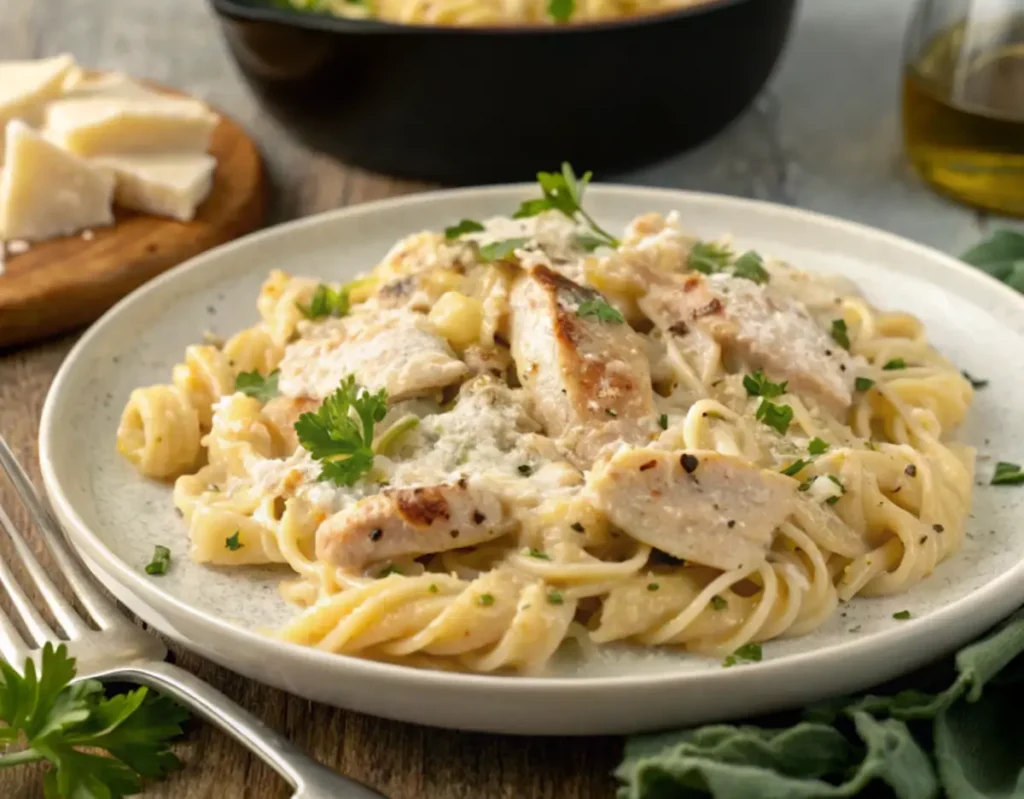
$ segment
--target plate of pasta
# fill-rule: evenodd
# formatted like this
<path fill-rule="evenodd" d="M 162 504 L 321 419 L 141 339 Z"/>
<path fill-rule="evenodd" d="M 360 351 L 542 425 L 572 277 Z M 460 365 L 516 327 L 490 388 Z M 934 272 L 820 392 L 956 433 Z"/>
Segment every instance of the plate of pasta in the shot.
<path fill-rule="evenodd" d="M 862 226 L 758 202 L 675 191 L 592 185 L 566 165 L 532 185 L 447 191 L 365 205 L 283 225 L 215 250 L 155 280 L 112 309 L 77 345 L 51 386 L 40 429 L 44 479 L 54 509 L 99 579 L 147 621 L 230 668 L 313 699 L 413 722 L 498 732 L 588 734 L 641 730 L 766 711 L 861 687 L 907 670 L 971 637 L 1024 600 L 1021 472 L 1024 421 L 1013 405 L 1024 385 L 1024 363 L 997 355 L 1024 351 L 1024 300 L 1006 287 L 932 250 Z"/>

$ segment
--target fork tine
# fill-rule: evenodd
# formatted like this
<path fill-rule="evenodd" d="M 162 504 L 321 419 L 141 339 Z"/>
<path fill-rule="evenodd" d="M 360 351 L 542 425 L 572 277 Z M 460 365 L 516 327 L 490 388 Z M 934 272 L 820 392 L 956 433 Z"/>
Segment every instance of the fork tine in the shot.
<path fill-rule="evenodd" d="M 25 569 L 34 581 L 40 594 L 69 638 L 81 635 L 88 629 L 48 577 L 8 514 L 0 506 L 0 527 L 7 533 L 23 563 Z M 28 623 L 29 609 L 36 619 L 49 629 L 31 606 L 23 608 L 12 592 L 12 599 Z M 11 593 L 11 588 L 6 583 L 0 570 L 0 580 Z M 49 636 L 43 641 L 35 642 L 40 644 L 55 637 L 51 630 Z M 34 637 L 36 632 L 32 630 Z"/>
<path fill-rule="evenodd" d="M 23 665 L 28 655 L 28 650 L 23 638 L 4 613 L 0 610 L 0 657 L 20 672 Z"/>
<path fill-rule="evenodd" d="M 48 641 L 55 641 L 58 637 L 36 609 L 17 581 L 6 560 L 0 558 L 0 582 L 6 590 L 16 610 L 20 615 L 29 634 L 35 645 L 41 646 Z M 6 530 L 14 528 L 10 519 L 0 507 L 0 527 Z"/>
<path fill-rule="evenodd" d="M 113 604 L 95 589 L 64 542 L 62 530 L 47 508 L 42 503 L 27 474 L 15 458 L 5 440 L 0 435 L 0 467 L 7 475 L 58 565 L 63 576 L 88 612 L 101 627 L 109 627 L 127 620 Z M 73 625 L 79 622 L 75 613 L 64 604 L 71 616 L 68 622 Z M 49 582 L 50 587 L 59 599 L 59 594 Z"/>

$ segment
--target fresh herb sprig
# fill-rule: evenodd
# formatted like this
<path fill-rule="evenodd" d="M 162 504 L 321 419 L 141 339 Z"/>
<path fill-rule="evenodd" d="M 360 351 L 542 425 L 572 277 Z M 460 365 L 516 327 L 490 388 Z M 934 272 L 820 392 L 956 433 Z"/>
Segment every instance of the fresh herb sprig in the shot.
<path fill-rule="evenodd" d="M 294 426 L 299 442 L 321 465 L 320 480 L 329 480 L 338 485 L 350 486 L 372 468 L 374 457 L 373 445 L 375 424 L 382 421 L 387 411 L 387 392 L 383 389 L 375 394 L 357 386 L 353 377 L 349 376 L 342 380 L 335 392 L 326 398 L 318 411 L 302 414 Z"/>
<path fill-rule="evenodd" d="M 564 161 L 559 172 L 538 172 L 537 177 L 543 197 L 523 202 L 514 214 L 514 218 L 518 219 L 531 217 L 548 210 L 556 210 L 578 224 L 582 221 L 590 228 L 589 232 L 581 234 L 577 237 L 577 244 L 590 252 L 602 246 L 614 248 L 619 246 L 619 240 L 601 227 L 583 207 L 583 199 L 586 187 L 592 177 L 592 172 L 587 172 L 578 179 L 570 164 Z"/>
<path fill-rule="evenodd" d="M 119 799 L 142 792 L 141 778 L 159 779 L 181 766 L 177 757 L 168 749 L 169 741 L 180 735 L 187 713 L 173 701 L 151 693 L 144 687 L 108 698 L 101 683 L 91 679 L 72 683 L 76 673 L 75 660 L 68 656 L 65 645 L 45 644 L 38 671 L 32 659 L 26 661 L 23 677 L 8 663 L 0 659 L 0 719 L 9 726 L 0 729 L 0 743 L 8 746 L 20 743 L 24 748 L 0 755 L 0 769 L 46 760 L 51 766 L 44 779 L 44 791 L 47 798 L 74 799 Z M 94 752 L 104 750 L 109 756 Z"/>
<path fill-rule="evenodd" d="M 733 261 L 733 253 L 727 246 L 710 242 L 699 241 L 693 245 L 688 255 L 687 263 L 689 268 L 707 275 L 718 273 L 731 273 L 733 276 L 746 279 L 758 284 L 769 283 L 770 275 L 765 268 L 762 256 L 754 250 L 746 251 Z"/>
<path fill-rule="evenodd" d="M 339 289 L 334 289 L 326 284 L 319 284 L 315 289 L 309 305 L 307 306 L 297 302 L 296 305 L 307 319 L 313 320 L 325 317 L 344 317 L 349 313 L 350 305 L 349 287 L 343 286 Z"/>
<path fill-rule="evenodd" d="M 997 462 L 991 482 L 992 485 L 1017 485 L 1024 484 L 1024 471 L 1019 464 L 1007 462 Z"/>
<path fill-rule="evenodd" d="M 279 378 L 279 370 L 275 370 L 265 377 L 257 371 L 243 372 L 237 375 L 234 390 L 265 403 L 279 394 L 278 382 Z"/>

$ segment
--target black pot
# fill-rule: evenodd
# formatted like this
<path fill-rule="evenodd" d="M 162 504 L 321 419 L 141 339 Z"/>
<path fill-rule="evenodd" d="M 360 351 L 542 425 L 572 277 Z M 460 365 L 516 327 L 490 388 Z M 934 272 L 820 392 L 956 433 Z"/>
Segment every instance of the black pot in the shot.
<path fill-rule="evenodd" d="M 744 110 L 766 82 L 784 46 L 797 0 L 717 0 L 667 13 L 606 23 L 544 27 L 465 28 L 403 25 L 328 17 L 261 5 L 259 0 L 211 0 L 230 48 L 243 73 L 270 112 L 310 146 L 367 169 L 409 178 L 459 184 L 533 179 L 538 169 L 554 169 L 565 159 L 581 170 L 615 171 L 681 151 L 715 134 Z"/>

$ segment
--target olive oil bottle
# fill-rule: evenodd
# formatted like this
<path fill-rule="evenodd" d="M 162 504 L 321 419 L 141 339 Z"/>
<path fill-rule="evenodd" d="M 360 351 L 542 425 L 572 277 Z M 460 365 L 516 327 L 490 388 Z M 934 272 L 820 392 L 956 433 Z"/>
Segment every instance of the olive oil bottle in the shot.
<path fill-rule="evenodd" d="M 917 54 L 910 54 L 904 76 L 903 99 L 903 121 L 905 145 L 910 161 L 923 178 L 943 192 L 972 205 L 998 212 L 1024 216 L 1024 3 L 1017 2 L 1010 15 L 975 19 L 968 17 L 931 36 L 924 36 Z"/>

